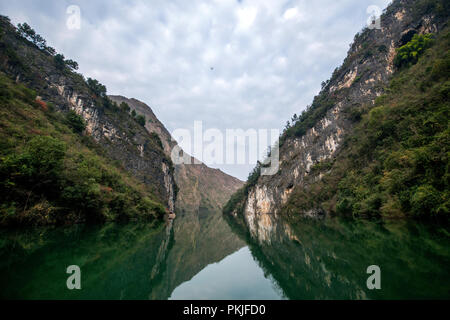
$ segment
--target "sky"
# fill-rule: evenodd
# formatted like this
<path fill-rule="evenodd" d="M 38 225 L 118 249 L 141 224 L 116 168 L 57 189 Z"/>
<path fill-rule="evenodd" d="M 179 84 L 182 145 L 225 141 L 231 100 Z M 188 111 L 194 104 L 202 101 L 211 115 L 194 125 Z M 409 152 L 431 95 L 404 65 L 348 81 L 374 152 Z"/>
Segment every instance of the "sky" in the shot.
<path fill-rule="evenodd" d="M 202 121 L 203 130 L 216 129 L 224 135 L 223 147 L 235 145 L 226 139 L 226 129 L 277 129 L 281 131 L 293 114 L 300 114 L 320 90 L 321 85 L 343 61 L 355 34 L 365 26 L 371 14 L 366 8 L 374 5 L 383 10 L 391 1 L 385 0 L 278 0 L 172 0 L 137 0 L 131 1 L 107 0 L 25 0 L 9 1 L 1 0 L 0 14 L 9 16 L 14 24 L 26 22 L 47 40 L 48 44 L 67 57 L 78 62 L 80 73 L 98 80 L 107 86 L 108 94 L 115 94 L 137 99 L 147 103 L 170 132 L 179 129 L 189 129 L 194 140 L 194 121 Z M 227 164 L 217 158 L 205 162 L 209 165 L 244 180 L 255 164 Z M 72 11 L 74 4 L 79 10 L 79 27 L 74 21 L 78 11 Z M 182 147 L 192 154 L 194 150 L 178 139 Z M 221 139 L 213 141 L 216 145 L 221 143 Z"/>

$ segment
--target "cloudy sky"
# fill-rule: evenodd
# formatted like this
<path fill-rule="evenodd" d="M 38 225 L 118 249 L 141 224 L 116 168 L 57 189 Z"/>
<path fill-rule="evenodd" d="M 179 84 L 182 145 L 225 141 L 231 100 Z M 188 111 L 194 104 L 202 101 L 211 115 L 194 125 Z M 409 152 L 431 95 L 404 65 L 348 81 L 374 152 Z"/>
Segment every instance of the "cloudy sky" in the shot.
<path fill-rule="evenodd" d="M 180 128 L 193 129 L 195 119 L 203 121 L 203 129 L 216 128 L 225 134 L 225 129 L 281 129 L 294 113 L 299 114 L 319 91 L 321 82 L 328 79 L 334 69 L 342 63 L 355 33 L 362 29 L 370 15 L 366 9 L 373 4 L 384 10 L 390 0 L 216 0 L 204 1 L 188 0 L 96 1 L 88 0 L 0 1 L 0 14 L 9 16 L 14 24 L 26 21 L 59 52 L 79 63 L 81 72 L 87 77 L 92 77 L 107 85 L 108 93 L 133 97 L 147 103 L 170 131 Z M 244 180 L 253 165 L 209 164 Z M 80 29 L 69 29 L 67 22 L 71 15 L 66 12 L 70 5 L 79 6 L 81 19 Z"/>

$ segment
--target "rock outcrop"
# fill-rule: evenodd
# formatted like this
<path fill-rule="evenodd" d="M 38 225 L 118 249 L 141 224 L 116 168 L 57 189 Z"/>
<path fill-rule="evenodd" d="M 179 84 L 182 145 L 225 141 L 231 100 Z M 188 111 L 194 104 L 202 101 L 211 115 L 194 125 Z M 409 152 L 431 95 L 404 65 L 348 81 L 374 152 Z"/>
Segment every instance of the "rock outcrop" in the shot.
<path fill-rule="evenodd" d="M 308 111 L 311 125 L 305 124 L 293 134 L 288 130 L 280 137 L 280 167 L 277 173 L 271 176 L 259 176 L 256 182 L 246 187 L 245 196 L 237 202 L 231 212 L 234 217 L 240 216 L 253 234 L 263 239 L 273 226 L 272 219 L 281 213 L 284 206 L 289 200 L 296 188 L 303 188 L 321 179 L 320 170 L 314 170 L 316 166 L 333 162 L 341 147 L 346 135 L 352 131 L 355 117 L 362 108 L 372 106 L 376 98 L 382 95 L 394 71 L 393 65 L 396 49 L 410 41 L 413 35 L 439 31 L 446 25 L 446 21 L 433 11 L 423 9 L 420 1 L 396 0 L 386 9 L 381 17 L 381 29 L 366 28 L 357 34 L 341 67 L 337 68 L 329 81 L 323 83 L 321 91 Z M 306 210 L 299 209 L 303 215 L 317 217 L 328 213 L 319 206 Z"/>
<path fill-rule="evenodd" d="M 86 124 L 85 134 L 92 136 L 109 158 L 117 161 L 136 178 L 147 185 L 170 210 L 174 210 L 175 196 L 175 191 L 174 173 L 172 161 L 158 144 L 158 140 L 154 137 L 129 115 L 119 110 L 106 96 L 99 96 L 90 88 L 82 75 L 66 68 L 58 68 L 52 55 L 40 49 L 34 44 L 20 36 L 6 17 L 0 17 L 1 46 L 0 55 L 0 70 L 17 81 L 36 91 L 41 100 L 54 106 L 56 110 L 63 112 L 73 110 L 85 120 Z"/>
<path fill-rule="evenodd" d="M 64 113 L 73 110 L 85 120 L 86 126 L 84 134 L 92 136 L 105 152 L 106 156 L 118 162 L 137 179 L 149 186 L 170 211 L 180 210 L 189 211 L 207 209 L 219 210 L 232 194 L 242 185 L 242 181 L 232 177 L 216 169 L 212 169 L 196 160 L 195 164 L 174 166 L 171 160 L 171 151 L 177 144 L 164 126 L 146 104 L 135 99 L 128 99 L 124 97 L 100 95 L 90 88 L 83 76 L 66 67 L 60 68 L 55 63 L 55 57 L 19 35 L 16 29 L 6 17 L 0 17 L 1 48 L 0 55 L 0 70 L 10 77 L 36 91 L 40 100 L 53 105 L 55 109 Z M 122 102 L 126 102 L 137 113 L 145 116 L 147 120 L 144 127 L 125 111 L 118 107 Z"/>
<path fill-rule="evenodd" d="M 174 174 L 175 181 L 178 187 L 177 198 L 175 206 L 177 211 L 196 212 L 211 210 L 220 210 L 225 203 L 236 190 L 242 186 L 243 182 L 217 169 L 210 168 L 196 159 L 192 158 L 191 164 L 176 164 Z M 178 147 L 177 142 L 173 140 L 171 135 L 165 127 L 158 119 L 148 105 L 136 99 L 129 99 L 123 96 L 109 95 L 110 99 L 120 105 L 123 102 L 127 103 L 131 109 L 136 111 L 137 114 L 145 115 L 147 121 L 145 127 L 148 132 L 157 134 L 160 139 L 167 157 L 171 156 L 173 148 Z"/>

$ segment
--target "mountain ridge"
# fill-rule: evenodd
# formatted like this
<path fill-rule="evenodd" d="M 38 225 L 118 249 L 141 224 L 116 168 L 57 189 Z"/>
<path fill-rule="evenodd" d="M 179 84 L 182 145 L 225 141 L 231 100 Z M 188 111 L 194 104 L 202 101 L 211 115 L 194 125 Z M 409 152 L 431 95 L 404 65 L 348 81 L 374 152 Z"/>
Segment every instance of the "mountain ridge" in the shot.
<path fill-rule="evenodd" d="M 44 39 L 26 24 L 13 27 L 8 18 L 2 16 L 0 20 L 0 70 L 18 83 L 22 83 L 36 92 L 36 100 L 46 108 L 50 106 L 57 113 L 69 116 L 76 120 L 80 117 L 79 129 L 83 136 L 91 136 L 105 155 L 119 164 L 136 179 L 147 186 L 170 211 L 175 211 L 177 202 L 178 211 L 201 211 L 214 210 L 219 211 L 230 195 L 242 185 L 241 181 L 218 170 L 210 168 L 198 161 L 191 165 L 180 165 L 174 166 L 171 160 L 171 150 L 177 145 L 166 128 L 155 115 L 149 106 L 139 100 L 106 94 L 106 87 L 94 79 L 86 79 L 75 71 L 78 66 L 76 62 L 66 59 L 52 48 L 47 46 Z"/>
<path fill-rule="evenodd" d="M 178 186 L 178 190 L 176 204 L 177 209 L 187 212 L 192 211 L 221 210 L 223 206 L 231 195 L 241 187 L 244 182 L 223 172 L 219 169 L 210 168 L 192 156 L 188 156 L 191 160 L 190 164 L 175 164 L 175 180 Z M 149 132 L 153 132 L 157 134 L 161 140 L 166 156 L 171 157 L 172 150 L 178 145 L 169 132 L 156 116 L 150 106 L 139 100 L 118 95 L 109 95 L 110 99 L 119 105 L 125 103 L 138 114 L 144 115 L 146 119 L 145 127 Z M 185 152 L 180 148 L 183 153 Z"/>
<path fill-rule="evenodd" d="M 396 0 L 386 9 L 381 17 L 381 29 L 365 29 L 357 34 L 342 65 L 334 71 L 330 79 L 322 84 L 322 90 L 303 114 L 292 119 L 295 124 L 286 127 L 280 138 L 280 168 L 276 175 L 270 176 L 260 176 L 260 167 L 256 167 L 250 176 L 245 186 L 234 195 L 225 207 L 224 212 L 233 216 L 246 225 L 252 234 L 261 236 L 271 232 L 275 220 L 278 215 L 286 215 L 292 217 L 306 216 L 315 217 L 336 213 L 336 188 L 340 178 L 319 183 L 333 167 L 342 147 L 348 143 L 347 138 L 364 115 L 365 110 L 370 110 L 385 93 L 385 89 L 396 70 L 396 55 L 397 49 L 409 43 L 415 34 L 420 35 L 432 33 L 437 34 L 447 25 L 448 15 L 448 4 L 444 1 L 416 1 Z"/>

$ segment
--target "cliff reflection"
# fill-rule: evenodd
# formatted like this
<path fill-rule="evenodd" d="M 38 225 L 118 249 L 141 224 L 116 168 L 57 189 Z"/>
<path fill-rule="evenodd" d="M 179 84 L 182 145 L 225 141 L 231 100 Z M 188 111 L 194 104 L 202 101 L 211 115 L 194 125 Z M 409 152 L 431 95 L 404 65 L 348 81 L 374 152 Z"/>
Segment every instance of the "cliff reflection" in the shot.
<path fill-rule="evenodd" d="M 272 216 L 263 223 L 253 221 L 254 225 L 265 226 L 248 229 L 243 222 L 229 217 L 227 219 L 234 232 L 247 242 L 253 255 L 265 272 L 270 275 L 281 289 L 288 299 L 389 299 L 412 298 L 449 298 L 450 279 L 447 273 L 447 267 L 450 260 L 448 231 L 436 226 L 418 223 L 395 221 L 382 223 L 364 220 L 360 221 L 329 218 L 318 220 L 306 218 L 298 223 L 289 223 L 283 219 Z M 365 282 L 369 276 L 365 271 L 369 265 L 378 265 L 381 269 L 381 290 L 368 290 Z"/>
<path fill-rule="evenodd" d="M 78 225 L 65 228 L 45 228 L 2 233 L 0 237 L 0 275 L 1 297 L 11 299 L 144 299 L 152 289 L 153 283 L 157 281 L 164 267 L 173 237 L 172 227 L 168 225 L 154 226 L 150 224 L 118 224 L 113 223 L 102 226 L 92 226 Z M 78 265 L 81 269 L 81 290 L 68 290 L 66 286 L 66 268 L 70 265 Z"/>
<path fill-rule="evenodd" d="M 181 283 L 190 279 L 207 265 L 220 260 L 244 246 L 244 242 L 231 232 L 230 228 L 223 220 L 220 212 L 190 212 L 178 217 L 175 221 L 157 226 L 150 224 L 108 224 L 101 226 L 93 226 L 79 225 L 66 228 L 46 228 L 9 231 L 0 231 L 0 298 L 19 299 L 167 299 L 175 288 Z M 78 265 L 81 269 L 81 290 L 68 290 L 66 286 L 67 275 L 66 268 L 70 265 Z"/>

